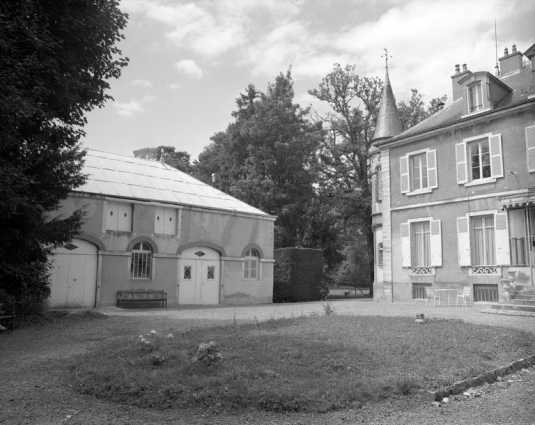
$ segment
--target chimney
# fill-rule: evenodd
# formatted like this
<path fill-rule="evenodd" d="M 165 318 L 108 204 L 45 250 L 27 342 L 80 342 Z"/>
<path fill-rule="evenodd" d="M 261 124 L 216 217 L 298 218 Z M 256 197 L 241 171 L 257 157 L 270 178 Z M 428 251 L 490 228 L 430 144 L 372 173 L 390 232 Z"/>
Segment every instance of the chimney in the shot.
<path fill-rule="evenodd" d="M 462 86 L 458 84 L 458 81 L 467 75 L 472 73 L 467 69 L 467 65 L 465 64 L 462 65 L 462 73 L 459 64 L 455 64 L 455 73 L 452 77 L 453 101 L 455 101 L 463 96 Z"/>
<path fill-rule="evenodd" d="M 522 56 L 523 56 L 521 52 L 517 51 L 516 46 L 517 45 L 513 45 L 511 54 L 510 55 L 507 48 L 504 49 L 504 57 L 499 58 L 500 66 L 500 71 L 501 75 L 503 75 L 516 71 L 520 70 L 522 67 Z"/>
<path fill-rule="evenodd" d="M 165 164 L 165 155 L 163 147 L 161 150 L 160 162 L 161 164 Z"/>

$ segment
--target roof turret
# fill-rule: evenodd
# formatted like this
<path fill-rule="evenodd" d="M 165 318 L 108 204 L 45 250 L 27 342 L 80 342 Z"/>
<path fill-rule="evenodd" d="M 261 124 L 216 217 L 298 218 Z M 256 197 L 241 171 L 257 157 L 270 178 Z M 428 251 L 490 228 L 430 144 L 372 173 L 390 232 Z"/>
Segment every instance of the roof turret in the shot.
<path fill-rule="evenodd" d="M 383 89 L 375 131 L 372 141 L 374 142 L 394 137 L 402 132 L 402 128 L 392 89 L 389 78 L 388 69 L 388 55 L 386 61 L 386 71 Z"/>

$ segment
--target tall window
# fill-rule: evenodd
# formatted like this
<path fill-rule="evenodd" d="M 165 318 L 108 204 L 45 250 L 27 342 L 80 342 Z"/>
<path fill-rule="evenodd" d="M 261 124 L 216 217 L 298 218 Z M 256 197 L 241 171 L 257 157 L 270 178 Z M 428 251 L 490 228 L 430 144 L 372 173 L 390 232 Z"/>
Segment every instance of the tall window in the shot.
<path fill-rule="evenodd" d="M 145 242 L 140 242 L 133 246 L 132 250 L 131 265 L 130 275 L 131 279 L 150 279 L 152 270 L 152 250 L 149 244 Z"/>
<path fill-rule="evenodd" d="M 480 81 L 468 87 L 468 93 L 469 111 L 474 112 L 483 109 L 482 92 L 482 87 Z"/>
<path fill-rule="evenodd" d="M 409 157 L 410 165 L 411 187 L 411 191 L 419 190 L 424 189 L 428 187 L 427 161 L 427 157 L 426 153 L 422 153 L 417 155 L 413 155 Z"/>
<path fill-rule="evenodd" d="M 472 142 L 469 145 L 472 176 L 472 180 L 476 180 L 491 177 L 491 162 L 490 157 L 489 142 L 488 138 L 487 138 Z"/>
<path fill-rule="evenodd" d="M 431 265 L 430 229 L 430 221 L 423 221 L 421 222 L 415 222 L 411 224 L 411 265 L 417 267 L 427 267 Z"/>
<path fill-rule="evenodd" d="M 246 279 L 258 279 L 259 275 L 259 254 L 253 249 L 251 249 L 246 252 L 245 258 L 244 277 Z"/>
<path fill-rule="evenodd" d="M 382 198 L 382 179 L 381 166 L 377 166 L 376 169 L 376 200 L 381 202 Z"/>
<path fill-rule="evenodd" d="M 377 253 L 377 266 L 381 268 L 383 267 L 383 242 L 381 242 L 378 244 Z"/>
<path fill-rule="evenodd" d="M 471 241 L 472 265 L 476 266 L 489 265 L 496 265 L 496 261 L 495 254 L 496 250 L 495 245 L 495 233 L 494 218 L 493 214 L 488 216 L 481 216 L 471 217 L 471 230 L 472 236 Z"/>

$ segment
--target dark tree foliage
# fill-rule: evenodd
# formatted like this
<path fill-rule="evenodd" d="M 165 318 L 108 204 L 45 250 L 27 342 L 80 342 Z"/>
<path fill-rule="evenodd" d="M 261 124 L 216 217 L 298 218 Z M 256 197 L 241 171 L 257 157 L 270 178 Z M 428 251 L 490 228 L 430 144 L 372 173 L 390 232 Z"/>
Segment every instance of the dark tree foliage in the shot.
<path fill-rule="evenodd" d="M 185 151 L 176 151 L 175 147 L 161 145 L 154 148 L 143 148 L 133 152 L 134 156 L 140 158 L 151 159 L 156 161 L 160 161 L 163 153 L 164 162 L 169 165 L 179 170 L 189 174 L 191 171 L 190 154 Z"/>
<path fill-rule="evenodd" d="M 84 153 L 78 144 L 84 133 L 85 113 L 102 105 L 111 97 L 104 93 L 109 87 L 106 79 L 119 77 L 121 68 L 128 63 L 115 44 L 123 37 L 120 32 L 126 25 L 127 16 L 120 11 L 116 0 L 19 0 L 0 2 L 0 207 L 3 213 L 2 230 L 0 234 L 0 292 L 21 300 L 41 301 L 49 295 L 47 258 L 52 248 L 69 240 L 78 232 L 84 215 L 79 211 L 68 217 L 49 219 L 70 190 L 83 184 L 85 178 L 81 173 Z"/>
<path fill-rule="evenodd" d="M 278 75 L 274 83 L 269 84 L 266 93 L 257 91 L 253 85 L 249 85 L 236 101 L 237 110 L 232 113 L 235 121 L 228 126 L 226 131 L 217 133 L 211 138 L 212 142 L 199 156 L 199 160 L 194 164 L 194 175 L 206 182 L 211 181 L 211 175 L 216 174 L 216 187 L 266 212 L 277 216 L 275 247 L 301 246 L 306 247 L 319 247 L 322 238 L 315 237 L 305 223 L 308 216 L 308 203 L 316 197 L 314 188 L 316 152 L 321 134 L 319 126 L 312 123 L 308 118 L 309 110 L 294 103 L 293 81 L 289 70 L 287 73 Z"/>

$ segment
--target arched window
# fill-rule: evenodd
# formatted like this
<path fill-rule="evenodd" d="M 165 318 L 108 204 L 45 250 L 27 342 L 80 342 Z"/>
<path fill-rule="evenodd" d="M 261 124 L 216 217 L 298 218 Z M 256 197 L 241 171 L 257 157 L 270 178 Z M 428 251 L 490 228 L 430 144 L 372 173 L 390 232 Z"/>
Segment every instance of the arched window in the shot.
<path fill-rule="evenodd" d="M 131 264 L 131 268 L 130 275 L 131 279 L 150 279 L 152 270 L 152 251 L 151 247 L 148 243 L 144 242 L 140 242 L 135 244 L 132 250 Z"/>
<path fill-rule="evenodd" d="M 244 277 L 246 279 L 259 279 L 259 273 L 260 261 L 259 254 L 253 249 L 251 249 L 246 252 L 245 258 Z"/>

